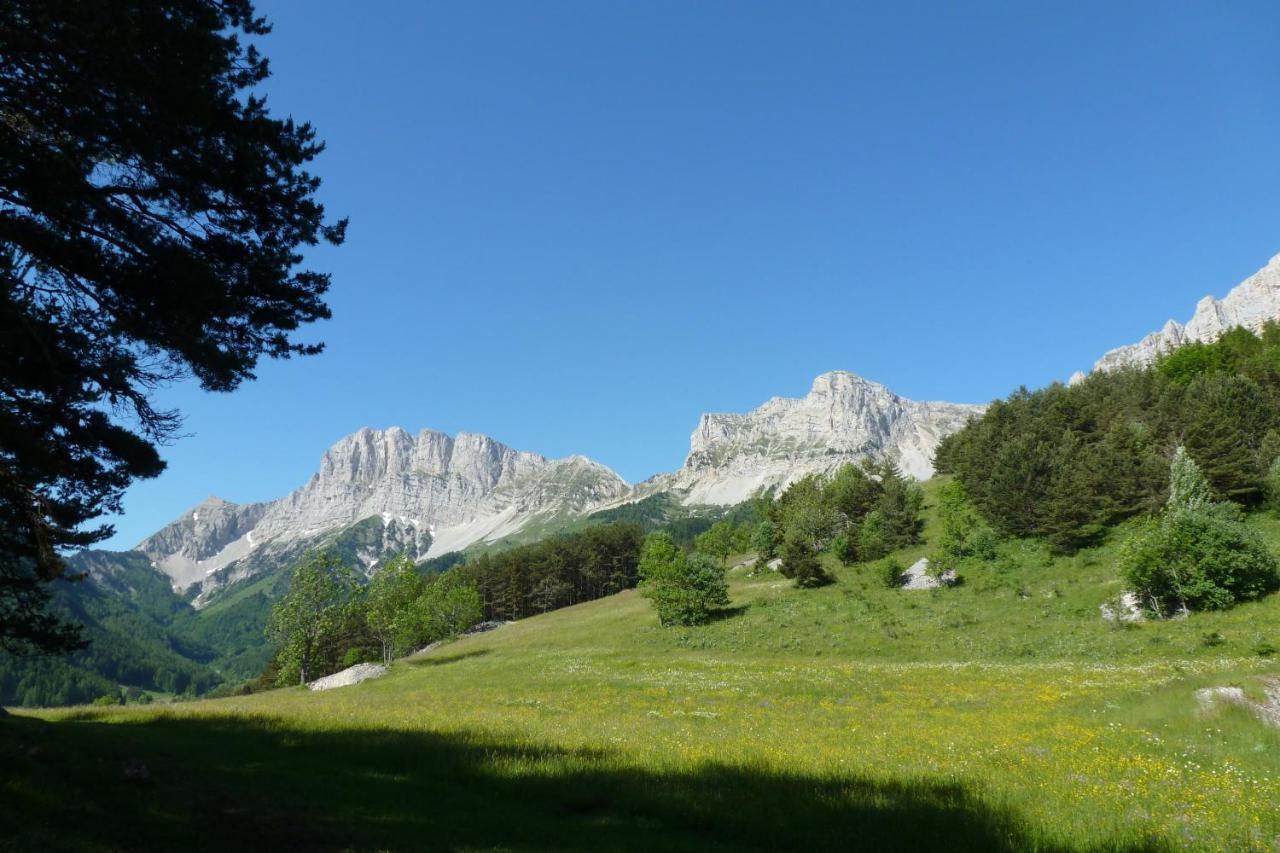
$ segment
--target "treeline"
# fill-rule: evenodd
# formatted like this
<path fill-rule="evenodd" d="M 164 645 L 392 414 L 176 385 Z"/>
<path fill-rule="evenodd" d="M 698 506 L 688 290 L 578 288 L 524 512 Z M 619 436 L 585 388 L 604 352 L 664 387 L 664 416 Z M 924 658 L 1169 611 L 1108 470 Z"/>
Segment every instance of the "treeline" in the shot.
<path fill-rule="evenodd" d="M 598 525 L 576 533 L 557 536 L 532 544 L 494 553 L 484 552 L 452 570 L 478 590 L 482 599 L 485 618 L 493 620 L 514 620 L 606 596 L 636 586 L 637 566 L 645 532 L 639 524 L 621 522 Z"/>
<path fill-rule="evenodd" d="M 1280 328 L 1270 322 L 1259 335 L 1237 327 L 1212 344 L 1190 343 L 1161 358 L 1152 368 L 1094 373 L 1076 386 L 1054 385 L 1035 392 L 1020 390 L 941 443 L 935 461 L 938 472 L 955 474 L 982 515 L 1003 534 L 1045 537 L 1056 550 L 1068 552 L 1096 543 L 1112 525 L 1128 517 L 1158 511 L 1168 497 L 1168 470 L 1175 448 L 1184 446 L 1207 480 L 1213 499 L 1248 506 L 1261 502 L 1280 482 Z"/>

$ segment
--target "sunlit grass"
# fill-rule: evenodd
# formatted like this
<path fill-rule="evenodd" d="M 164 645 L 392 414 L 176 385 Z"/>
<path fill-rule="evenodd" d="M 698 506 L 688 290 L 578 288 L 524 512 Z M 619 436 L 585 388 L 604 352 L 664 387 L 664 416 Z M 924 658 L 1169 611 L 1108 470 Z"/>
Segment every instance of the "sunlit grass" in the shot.
<path fill-rule="evenodd" d="M 159 708 L 75 709 L 34 714 L 60 724 L 38 728 L 50 742 L 90 730 L 89 752 L 119 738 L 159 767 L 157 774 L 194 798 L 250 796 L 259 784 L 276 789 L 272 828 L 312 802 L 339 816 L 347 847 L 402 846 L 427 824 L 452 846 L 464 849 L 592 849 L 593 840 L 618 849 L 771 849 L 793 836 L 797 847 L 839 846 L 840 833 L 859 832 L 880 848 L 951 842 L 954 849 L 1275 849 L 1280 840 L 1280 734 L 1237 708 L 1200 714 L 1193 695 L 1197 687 L 1236 683 L 1256 690 L 1257 678 L 1280 672 L 1273 657 L 1252 650 L 1279 638 L 1280 606 L 1276 598 L 1223 613 L 1124 628 L 1108 627 L 1097 607 L 1117 590 L 1110 546 L 1061 560 L 1028 543 L 1011 543 L 997 563 L 971 568 L 959 588 L 927 592 L 886 589 L 862 567 L 833 567 L 836 585 L 801 592 L 773 573 L 731 572 L 732 609 L 708 627 L 660 629 L 646 601 L 632 592 L 523 621 L 398 663 L 385 679 L 318 695 L 298 689 Z M 403 804 L 369 805 L 355 791 L 369 784 L 417 793 Z M 41 772 L 37 756 L 8 791 L 31 799 L 27 784 Z M 240 778 L 237 762 L 256 763 L 260 783 Z M 1275 541 L 1275 523 L 1258 519 Z"/>

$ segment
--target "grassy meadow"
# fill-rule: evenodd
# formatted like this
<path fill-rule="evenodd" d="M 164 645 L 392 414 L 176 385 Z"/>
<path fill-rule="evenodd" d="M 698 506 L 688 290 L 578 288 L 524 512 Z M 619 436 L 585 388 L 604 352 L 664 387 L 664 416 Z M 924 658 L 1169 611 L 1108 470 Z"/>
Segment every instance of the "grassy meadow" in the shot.
<path fill-rule="evenodd" d="M 1241 685 L 1254 692 L 1263 677 L 1280 675 L 1280 597 L 1190 619 L 1117 628 L 1100 620 L 1098 606 L 1118 592 L 1113 542 L 1069 558 L 1054 558 L 1033 542 L 1010 542 L 996 562 L 972 566 L 957 588 L 928 591 L 889 590 L 868 567 L 833 567 L 835 585 L 800 591 L 775 574 L 731 570 L 732 607 L 708 627 L 662 630 L 646 601 L 633 591 L 536 617 L 399 662 L 382 680 L 320 694 L 294 688 L 249 696 L 161 706 L 23 711 L 0 721 L 0 850 L 322 849 L 579 850 L 1046 850 L 1280 850 L 1280 732 L 1234 708 L 1199 714 L 1193 692 L 1203 685 Z M 1260 516 L 1253 520 L 1280 546 L 1280 524 Z M 928 549 L 898 555 L 904 564 Z"/>

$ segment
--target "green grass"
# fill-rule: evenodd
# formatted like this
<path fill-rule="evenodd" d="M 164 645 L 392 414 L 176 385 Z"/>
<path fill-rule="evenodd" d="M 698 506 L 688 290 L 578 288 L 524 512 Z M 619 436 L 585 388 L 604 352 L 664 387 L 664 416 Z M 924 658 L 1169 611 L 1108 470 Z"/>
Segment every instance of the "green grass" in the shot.
<path fill-rule="evenodd" d="M 157 849 L 768 850 L 791 849 L 1107 850 L 1152 849 L 1274 850 L 1280 839 L 1280 732 L 1230 707 L 1202 717 L 1192 695 L 1200 686 L 1237 684 L 1256 691 L 1259 677 L 1280 674 L 1280 663 L 1252 651 L 1260 637 L 1280 646 L 1280 596 L 1223 613 L 1125 628 L 1107 627 L 1097 606 L 1117 591 L 1113 543 L 1069 559 L 1054 559 L 1032 543 L 1008 543 L 999 562 L 969 568 L 960 588 L 922 592 L 886 589 L 865 567 L 832 567 L 837 584 L 802 592 L 772 573 L 731 572 L 732 608 L 708 627 L 663 630 L 642 598 L 630 592 L 523 621 L 397 664 L 385 679 L 317 695 L 298 689 L 161 707 L 46 711 L 0 721 L 1 849 Z M 147 763 L 149 782 L 125 781 L 121 767 L 134 758 Z M 1280 524 L 1257 518 L 1269 540 L 1280 543 Z"/>

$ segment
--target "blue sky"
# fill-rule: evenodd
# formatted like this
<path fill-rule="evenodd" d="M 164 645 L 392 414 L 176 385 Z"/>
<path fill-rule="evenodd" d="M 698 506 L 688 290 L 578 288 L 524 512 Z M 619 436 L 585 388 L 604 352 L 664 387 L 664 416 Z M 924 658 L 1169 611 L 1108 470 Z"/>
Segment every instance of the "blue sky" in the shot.
<path fill-rule="evenodd" d="M 1174 317 L 1184 321 L 1203 294 L 1221 294 L 1279 252 L 1280 7 L 1273 3 L 1033 3 L 343 2 L 258 0 L 276 31 L 261 43 L 275 70 L 266 88 L 274 110 L 313 121 L 330 147 L 316 164 L 329 210 L 352 219 L 346 246 L 314 253 L 313 264 L 333 272 L 332 320 L 306 333 L 329 344 L 324 356 L 262 365 L 258 381 L 229 396 L 175 386 L 161 399 L 186 411 L 186 438 L 165 450 L 169 471 L 130 490 L 112 547 L 127 548 L 211 493 L 238 502 L 277 498 L 306 481 L 329 444 L 363 425 L 477 431 L 550 457 L 584 452 L 633 481 L 680 464 L 701 411 L 746 411 L 774 395 L 800 396 L 820 372 L 847 368 L 913 398 L 982 401 L 1065 376 Z"/>

